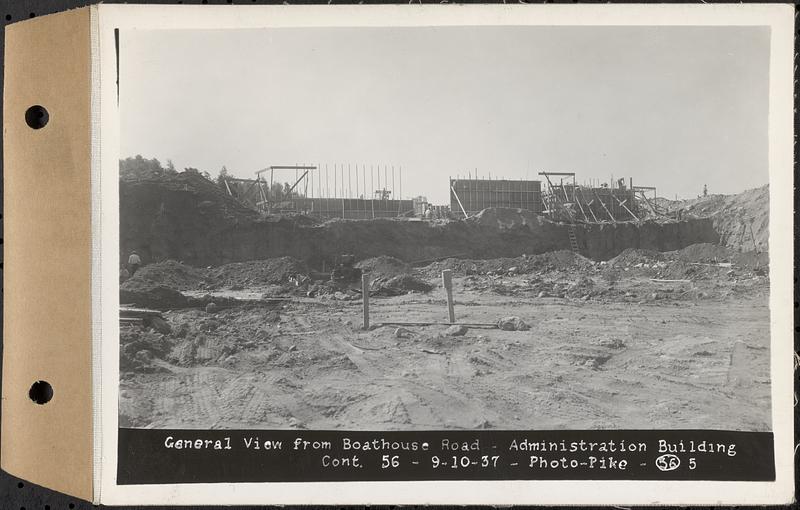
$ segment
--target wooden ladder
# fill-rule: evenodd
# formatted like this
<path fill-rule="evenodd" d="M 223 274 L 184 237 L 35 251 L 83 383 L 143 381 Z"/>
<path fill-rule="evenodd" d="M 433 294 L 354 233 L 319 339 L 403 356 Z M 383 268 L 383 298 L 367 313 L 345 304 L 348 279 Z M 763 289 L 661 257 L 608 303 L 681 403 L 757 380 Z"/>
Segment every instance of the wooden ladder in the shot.
<path fill-rule="evenodd" d="M 574 224 L 568 224 L 568 232 L 570 244 L 572 250 L 575 254 L 579 254 L 579 247 L 576 234 Z"/>

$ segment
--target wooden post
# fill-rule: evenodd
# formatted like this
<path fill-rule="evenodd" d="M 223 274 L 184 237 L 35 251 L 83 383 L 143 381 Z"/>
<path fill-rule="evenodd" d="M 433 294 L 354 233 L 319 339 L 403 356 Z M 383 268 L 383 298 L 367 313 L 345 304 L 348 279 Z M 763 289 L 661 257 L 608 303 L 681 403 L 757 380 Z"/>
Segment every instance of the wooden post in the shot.
<path fill-rule="evenodd" d="M 442 271 L 442 280 L 446 291 L 448 308 L 449 320 L 451 324 L 455 322 L 454 305 L 453 301 L 452 282 L 452 270 L 447 269 Z"/>
<path fill-rule="evenodd" d="M 363 309 L 363 329 L 368 331 L 369 327 L 369 296 L 370 278 L 369 273 L 362 273 L 362 287 Z"/>

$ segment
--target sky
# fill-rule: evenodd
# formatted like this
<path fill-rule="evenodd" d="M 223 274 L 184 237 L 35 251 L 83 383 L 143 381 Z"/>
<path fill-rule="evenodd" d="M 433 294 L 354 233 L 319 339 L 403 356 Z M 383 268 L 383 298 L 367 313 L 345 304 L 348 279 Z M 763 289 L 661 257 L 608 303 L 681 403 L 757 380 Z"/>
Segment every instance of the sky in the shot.
<path fill-rule="evenodd" d="M 657 186 L 659 196 L 689 198 L 699 195 L 705 183 L 710 193 L 735 193 L 768 183 L 767 121 L 768 109 L 769 27 L 481 27 L 345 28 L 289 28 L 242 30 L 125 30 L 120 37 L 121 155 L 171 160 L 178 169 L 192 166 L 215 176 L 224 165 L 233 176 L 252 178 L 257 170 L 274 165 L 328 165 L 328 189 L 333 188 L 333 165 L 396 167 L 395 196 L 399 196 L 400 167 L 403 199 L 423 194 L 434 204 L 449 203 L 448 178 L 468 175 L 512 179 L 540 179 L 537 172 L 576 172 L 578 183 L 632 176 L 634 185 Z M 317 177 L 313 187 L 318 197 L 323 179 Z M 283 175 L 292 182 L 294 171 Z"/>

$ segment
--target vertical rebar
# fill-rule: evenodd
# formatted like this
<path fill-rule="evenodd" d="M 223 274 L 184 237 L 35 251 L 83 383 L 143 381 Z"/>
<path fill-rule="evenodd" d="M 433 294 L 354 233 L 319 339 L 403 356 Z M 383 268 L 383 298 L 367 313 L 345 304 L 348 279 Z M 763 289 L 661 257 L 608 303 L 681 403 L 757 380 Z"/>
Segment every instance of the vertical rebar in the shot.
<path fill-rule="evenodd" d="M 401 201 L 402 199 L 402 166 L 399 166 L 399 197 Z"/>

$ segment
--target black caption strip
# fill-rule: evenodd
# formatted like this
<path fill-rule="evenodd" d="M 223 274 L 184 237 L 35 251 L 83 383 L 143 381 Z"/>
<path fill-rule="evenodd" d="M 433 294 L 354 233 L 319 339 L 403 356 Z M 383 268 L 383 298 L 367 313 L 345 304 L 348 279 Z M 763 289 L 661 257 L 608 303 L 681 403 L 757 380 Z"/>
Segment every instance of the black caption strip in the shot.
<path fill-rule="evenodd" d="M 447 480 L 691 480 L 774 481 L 773 433 L 698 430 L 530 431 L 422 431 L 387 432 L 280 430 L 183 430 L 119 429 L 118 484 L 141 484 L 243 482 L 376 481 Z"/>

